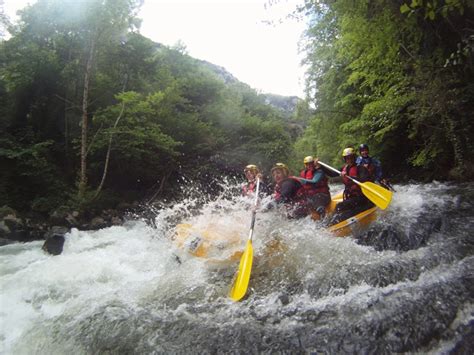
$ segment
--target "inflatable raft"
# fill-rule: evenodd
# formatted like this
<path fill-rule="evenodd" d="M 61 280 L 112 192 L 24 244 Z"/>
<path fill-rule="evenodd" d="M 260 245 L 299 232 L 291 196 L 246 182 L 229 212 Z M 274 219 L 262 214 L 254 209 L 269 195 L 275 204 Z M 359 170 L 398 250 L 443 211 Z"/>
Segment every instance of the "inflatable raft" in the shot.
<path fill-rule="evenodd" d="M 204 227 L 200 227 L 187 223 L 183 223 L 176 226 L 173 237 L 175 244 L 179 249 L 184 250 L 194 256 L 207 259 L 216 264 L 221 262 L 238 261 L 243 253 L 242 247 L 243 243 L 246 239 L 248 231 L 246 223 L 242 223 L 241 227 L 235 225 L 231 226 L 221 226 L 215 223 L 210 223 Z M 341 237 L 352 235 L 364 229 L 377 218 L 377 207 L 372 207 L 349 218 L 327 228 L 334 236 Z M 332 197 L 331 202 L 326 211 L 329 219 L 335 210 L 336 204 L 342 200 L 342 192 Z M 315 221 L 319 219 L 319 214 L 313 213 L 312 217 Z"/>
<path fill-rule="evenodd" d="M 328 230 L 338 237 L 343 237 L 356 234 L 361 231 L 367 228 L 370 223 L 374 221 L 377 217 L 377 212 L 378 208 L 374 206 L 351 217 L 338 223 L 328 227 Z M 341 191 L 338 195 L 333 196 L 330 204 L 327 209 L 327 213 L 329 216 L 333 214 L 335 210 L 337 203 L 341 202 L 343 198 L 343 194 Z"/>
<path fill-rule="evenodd" d="M 212 223 L 204 228 L 200 228 L 187 223 L 183 223 L 176 226 L 173 239 L 178 248 L 186 251 L 192 255 L 203 258 L 211 259 L 217 263 L 222 260 L 231 261 L 238 261 L 243 253 L 241 246 L 244 239 L 245 241 L 245 232 L 241 233 L 237 231 L 222 230 Z"/>

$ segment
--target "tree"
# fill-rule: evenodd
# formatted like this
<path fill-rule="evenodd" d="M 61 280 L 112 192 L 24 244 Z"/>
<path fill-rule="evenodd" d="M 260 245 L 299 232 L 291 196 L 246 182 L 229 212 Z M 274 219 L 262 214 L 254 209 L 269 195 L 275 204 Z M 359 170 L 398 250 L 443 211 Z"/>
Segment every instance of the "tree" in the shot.
<path fill-rule="evenodd" d="M 388 172 L 393 171 L 408 173 L 416 168 L 418 175 L 428 177 L 468 177 L 464 162 L 467 156 L 471 156 L 472 144 L 468 132 L 473 128 L 465 113 L 471 109 L 467 103 L 472 102 L 473 62 L 472 48 L 467 41 L 474 4 L 467 1 L 413 1 L 400 7 L 400 3 L 383 0 L 364 2 L 330 1 L 306 2 L 304 9 L 313 19 L 306 35 L 306 59 L 309 69 L 307 76 L 307 89 L 317 112 L 305 135 L 305 141 L 314 140 L 319 151 L 337 161 L 339 153 L 345 146 L 354 146 L 363 142 L 370 143 L 372 151 L 381 157 Z"/>
<path fill-rule="evenodd" d="M 109 205 L 116 201 L 158 198 L 162 196 L 176 196 L 183 181 L 201 183 L 204 191 L 217 192 L 223 174 L 241 174 L 241 168 L 252 160 L 267 168 L 276 161 L 286 161 L 291 155 L 291 139 L 288 116 L 266 103 L 266 98 L 235 79 L 221 68 L 193 58 L 184 53 L 153 42 L 134 32 L 136 2 L 122 0 L 107 8 L 108 1 L 65 2 L 57 0 L 41 0 L 22 11 L 20 22 L 11 28 L 11 38 L 0 43 L 0 125 L 5 132 L 0 140 L 0 163 L 8 169 L 0 169 L 0 198 L 15 207 L 28 210 L 30 200 L 36 212 L 48 213 L 64 206 L 90 211 L 95 207 Z"/>

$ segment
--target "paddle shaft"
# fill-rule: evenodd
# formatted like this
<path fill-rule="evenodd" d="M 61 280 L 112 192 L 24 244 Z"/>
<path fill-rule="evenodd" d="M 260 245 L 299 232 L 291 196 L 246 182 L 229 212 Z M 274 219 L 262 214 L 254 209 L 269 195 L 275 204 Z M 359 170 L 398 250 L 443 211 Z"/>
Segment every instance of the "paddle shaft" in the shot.
<path fill-rule="evenodd" d="M 258 197 L 260 184 L 260 180 L 261 179 L 257 178 L 256 195 L 255 194 L 254 208 L 252 212 L 252 214 L 251 227 L 250 227 L 248 240 L 251 241 L 253 236 L 253 232 L 256 218 L 256 210 L 258 203 Z"/>
<path fill-rule="evenodd" d="M 381 209 L 385 209 L 389 204 L 391 200 L 392 196 L 392 192 L 382 187 L 371 182 L 366 182 L 362 183 L 357 180 L 346 174 L 345 177 L 348 178 L 355 183 L 360 186 L 364 195 Z M 336 169 L 322 162 L 319 162 L 322 166 L 341 175 L 343 174 Z"/>
<path fill-rule="evenodd" d="M 242 299 L 246 294 L 250 278 L 253 261 L 253 252 L 252 239 L 253 233 L 256 217 L 256 210 L 258 203 L 258 198 L 260 183 L 260 181 L 257 177 L 257 182 L 255 200 L 254 207 L 252 213 L 252 220 L 247 243 L 239 264 L 239 269 L 235 278 L 234 283 L 229 295 L 234 301 L 238 301 Z"/>
<path fill-rule="evenodd" d="M 342 175 L 342 173 L 338 170 L 320 161 L 318 163 L 323 166 L 334 172 L 340 174 L 338 175 Z M 361 185 L 362 184 L 358 181 L 354 179 L 350 176 L 348 175 L 344 175 L 348 178 L 354 182 L 359 185 Z"/>

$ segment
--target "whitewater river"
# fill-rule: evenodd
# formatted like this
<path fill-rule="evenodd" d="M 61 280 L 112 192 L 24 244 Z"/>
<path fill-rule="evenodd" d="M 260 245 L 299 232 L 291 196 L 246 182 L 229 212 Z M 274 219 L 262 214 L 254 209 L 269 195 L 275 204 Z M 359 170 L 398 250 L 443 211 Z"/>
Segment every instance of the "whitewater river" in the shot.
<path fill-rule="evenodd" d="M 5 354 L 56 354 L 238 353 L 413 353 L 455 354 L 470 353 L 474 347 L 474 184 L 455 184 L 433 183 L 397 186 L 392 203 L 367 232 L 348 238 L 332 238 L 321 225 L 308 219 L 289 221 L 276 211 L 257 213 L 254 237 L 255 259 L 248 295 L 241 303 L 234 303 L 227 297 L 237 263 L 222 265 L 218 263 L 244 245 L 250 222 L 250 201 L 240 197 L 230 200 L 223 197 L 196 208 L 200 201 L 189 200 L 158 210 L 153 220 L 133 219 L 123 225 L 91 232 L 74 230 L 67 234 L 63 254 L 58 256 L 47 255 L 41 249 L 42 241 L 0 247 L 0 353 Z M 191 256 L 176 246 L 171 238 L 176 223 L 189 223 L 198 228 L 209 228 L 220 237 L 218 252 L 212 252 L 213 262 Z M 243 244 L 225 249 L 226 238 L 240 238 Z"/>

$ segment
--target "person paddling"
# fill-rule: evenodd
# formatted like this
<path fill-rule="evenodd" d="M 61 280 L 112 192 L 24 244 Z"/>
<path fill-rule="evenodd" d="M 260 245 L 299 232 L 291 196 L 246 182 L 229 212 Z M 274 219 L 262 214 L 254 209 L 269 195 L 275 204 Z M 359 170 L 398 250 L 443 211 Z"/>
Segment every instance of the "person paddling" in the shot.
<path fill-rule="evenodd" d="M 247 182 L 242 185 L 242 196 L 252 196 L 255 191 L 257 183 L 257 178 L 260 180 L 259 195 L 268 194 L 268 187 L 263 180 L 263 177 L 258 167 L 253 164 L 249 164 L 244 168 L 244 172 Z"/>
<path fill-rule="evenodd" d="M 326 206 L 330 203 L 331 199 L 329 190 L 328 179 L 317 159 L 312 156 L 306 156 L 303 161 L 305 168 L 300 173 L 300 178 L 298 179 L 303 185 L 306 196 L 306 203 L 308 207 L 318 213 L 320 219 L 325 216 Z"/>
<path fill-rule="evenodd" d="M 356 160 L 356 165 L 362 165 L 368 169 L 370 176 L 370 181 L 377 183 L 384 187 L 388 189 L 393 189 L 387 179 L 384 178 L 383 175 L 381 162 L 377 159 L 369 155 L 369 148 L 367 144 L 364 143 L 359 146 L 359 155 Z"/>
<path fill-rule="evenodd" d="M 342 154 L 345 164 L 341 170 L 341 176 L 345 187 L 343 195 L 343 201 L 336 205 L 335 213 L 329 224 L 334 224 L 353 216 L 373 206 L 373 203 L 363 194 L 360 186 L 347 177 L 348 175 L 362 183 L 370 180 L 370 175 L 369 171 L 365 166 L 356 164 L 356 155 L 353 148 L 345 148 Z"/>
<path fill-rule="evenodd" d="M 287 209 L 287 218 L 301 218 L 308 215 L 308 210 L 306 204 L 306 198 L 305 191 L 302 184 L 296 176 L 289 176 L 289 169 L 284 163 L 276 163 L 271 171 L 274 183 L 273 201 L 267 205 L 267 209 L 271 208 L 275 205 L 283 205 Z"/>

